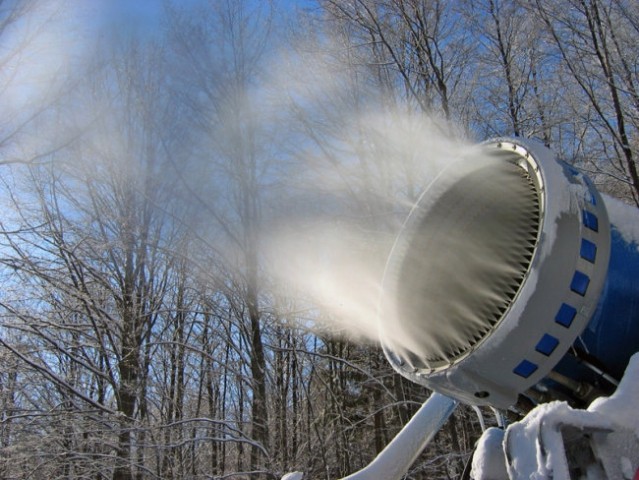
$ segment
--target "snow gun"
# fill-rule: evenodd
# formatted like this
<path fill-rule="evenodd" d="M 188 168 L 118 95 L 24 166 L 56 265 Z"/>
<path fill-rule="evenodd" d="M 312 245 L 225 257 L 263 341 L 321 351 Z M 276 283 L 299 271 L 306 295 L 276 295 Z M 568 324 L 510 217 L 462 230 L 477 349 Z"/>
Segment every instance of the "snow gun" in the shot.
<path fill-rule="evenodd" d="M 531 140 L 497 139 L 479 145 L 473 158 L 453 162 L 432 182 L 413 207 L 397 239 L 387 263 L 380 313 L 393 322 L 381 321 L 380 339 L 387 359 L 399 374 L 435 391 L 408 424 L 368 467 L 346 478 L 400 478 L 460 402 L 472 405 L 480 415 L 482 405 L 500 413 L 497 424 L 505 428 L 504 411 L 516 412 L 523 419 L 497 434 L 490 428 L 484 433 L 472 464 L 472 478 L 586 478 L 585 472 L 600 471 L 601 476 L 587 478 L 638 478 L 639 454 L 638 430 L 639 382 L 639 370 L 639 355 L 630 360 L 639 347 L 639 210 L 598 192 L 591 180 L 578 169 L 557 160 L 549 149 Z M 630 419 L 604 412 L 625 410 L 631 409 Z M 546 406 L 545 413 L 528 413 Z M 470 466 L 462 478 L 470 478 Z"/>
<path fill-rule="evenodd" d="M 639 351 L 639 234 L 639 211 L 599 193 L 589 178 L 568 164 L 558 162 L 549 149 L 530 141 L 503 139 L 482 144 L 476 158 L 453 163 L 427 188 L 410 213 L 389 258 L 384 281 L 387 301 L 381 313 L 393 316 L 393 329 L 399 328 L 410 343 L 396 344 L 384 340 L 392 337 L 381 334 L 384 351 L 393 368 L 412 381 L 469 404 L 528 410 L 530 405 L 557 399 L 568 399 L 575 404 L 589 404 L 595 397 L 612 393 L 634 352 Z"/>

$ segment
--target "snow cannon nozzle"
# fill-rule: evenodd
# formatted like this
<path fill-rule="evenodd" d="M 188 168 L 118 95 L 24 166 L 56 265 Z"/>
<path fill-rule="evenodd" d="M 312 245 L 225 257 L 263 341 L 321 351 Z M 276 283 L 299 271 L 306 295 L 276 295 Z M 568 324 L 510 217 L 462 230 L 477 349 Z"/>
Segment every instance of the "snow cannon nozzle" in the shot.
<path fill-rule="evenodd" d="M 384 294 L 380 309 L 380 336 L 386 356 L 395 369 L 408 379 L 467 403 L 505 408 L 561 398 L 585 405 L 598 395 L 611 393 L 633 353 L 639 350 L 639 314 L 630 302 L 619 301 L 638 294 L 630 273 L 639 270 L 639 246 L 624 235 L 624 226 L 611 222 L 605 200 L 588 177 L 576 169 L 557 160 L 549 149 L 533 141 L 517 139 L 496 139 L 481 144 L 472 157 L 457 159 L 431 183 L 411 210 L 389 257 L 383 282 Z M 628 207 L 639 223 L 638 211 Z"/>

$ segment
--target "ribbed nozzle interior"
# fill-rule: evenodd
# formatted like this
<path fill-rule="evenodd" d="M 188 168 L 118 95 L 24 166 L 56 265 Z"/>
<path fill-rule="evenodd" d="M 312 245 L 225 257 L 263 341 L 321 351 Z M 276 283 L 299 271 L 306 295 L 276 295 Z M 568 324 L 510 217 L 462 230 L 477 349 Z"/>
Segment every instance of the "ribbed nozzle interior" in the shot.
<path fill-rule="evenodd" d="M 396 323 L 406 341 L 401 346 L 390 345 L 394 351 L 416 368 L 441 368 L 451 364 L 465 355 L 492 332 L 513 302 L 525 279 L 535 252 L 540 226 L 540 194 L 528 172 L 517 163 L 503 158 L 491 157 L 451 168 L 428 189 L 435 192 L 435 201 L 426 193 L 417 206 L 406 228 L 410 230 L 407 244 L 402 251 L 397 276 L 395 299 Z"/>

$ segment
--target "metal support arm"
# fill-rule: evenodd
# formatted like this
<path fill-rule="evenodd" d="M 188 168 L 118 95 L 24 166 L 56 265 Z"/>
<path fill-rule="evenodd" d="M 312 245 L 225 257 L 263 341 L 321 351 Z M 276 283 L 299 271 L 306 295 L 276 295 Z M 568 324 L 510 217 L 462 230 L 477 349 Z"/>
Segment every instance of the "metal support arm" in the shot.
<path fill-rule="evenodd" d="M 446 396 L 434 392 L 406 425 L 376 458 L 365 468 L 346 477 L 341 480 L 376 480 L 383 479 L 390 480 L 399 479 L 403 476 L 436 434 L 442 427 L 457 406 L 457 401 Z"/>

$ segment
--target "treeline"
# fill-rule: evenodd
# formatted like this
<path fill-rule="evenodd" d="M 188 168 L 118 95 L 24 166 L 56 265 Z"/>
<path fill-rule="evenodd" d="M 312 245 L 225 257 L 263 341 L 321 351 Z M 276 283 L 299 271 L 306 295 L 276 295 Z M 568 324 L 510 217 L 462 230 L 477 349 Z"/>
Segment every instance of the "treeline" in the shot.
<path fill-rule="evenodd" d="M 551 1 L 320 0 L 301 4 L 234 1 L 162 5 L 151 32 L 76 27 L 63 7 L 42 12 L 31 2 L 0 1 L 1 77 L 0 101 L 6 113 L 0 123 L 3 216 L 0 220 L 0 478 L 169 479 L 173 478 L 277 478 L 288 471 L 301 470 L 310 478 L 337 479 L 365 466 L 409 419 L 429 393 L 395 375 L 374 342 L 351 337 L 374 327 L 375 297 L 387 251 L 405 214 L 435 172 L 468 144 L 501 135 L 537 138 L 571 163 L 589 173 L 601 189 L 638 205 L 639 111 L 639 3 L 629 0 L 573 0 Z M 408 478 L 459 478 L 480 431 L 472 410 L 460 407 L 429 449 L 412 468 Z M 55 30 L 63 51 L 44 73 L 28 63 L 42 34 Z M 37 69 L 37 81 L 20 90 L 20 71 Z M 95 40 L 81 54 L 65 36 Z M 350 321 L 369 320 L 355 329 Z"/>

